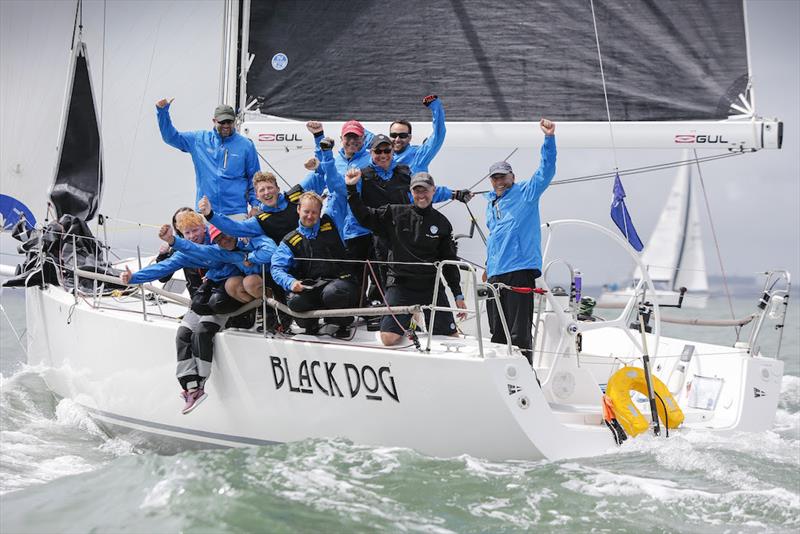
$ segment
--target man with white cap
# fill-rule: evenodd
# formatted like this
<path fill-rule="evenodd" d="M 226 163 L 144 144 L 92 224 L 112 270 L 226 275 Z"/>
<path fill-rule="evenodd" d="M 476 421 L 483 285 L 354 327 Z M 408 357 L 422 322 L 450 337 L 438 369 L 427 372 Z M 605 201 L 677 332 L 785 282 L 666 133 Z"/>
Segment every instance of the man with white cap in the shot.
<path fill-rule="evenodd" d="M 496 162 L 489 167 L 489 176 L 493 190 L 485 195 L 488 202 L 486 216 L 488 230 L 486 274 L 490 283 L 499 283 L 515 287 L 534 288 L 536 279 L 541 275 L 542 262 L 539 205 L 539 199 L 554 177 L 556 161 L 555 124 L 547 119 L 541 119 L 540 127 L 545 136 L 541 151 L 540 166 L 530 179 L 517 183 L 511 165 L 505 161 Z M 526 358 L 532 363 L 532 340 L 533 296 L 501 289 L 500 300 L 513 344 L 521 349 Z M 507 343 L 495 301 L 491 299 L 486 303 L 493 343 Z"/>
<path fill-rule="evenodd" d="M 191 155 L 196 175 L 196 206 L 205 195 L 209 198 L 218 213 L 242 219 L 248 215 L 248 203 L 254 207 L 258 205 L 252 183 L 253 175 L 260 170 L 258 155 L 252 140 L 239 134 L 234 127 L 235 113 L 232 107 L 227 105 L 220 105 L 216 107 L 212 121 L 215 126 L 210 130 L 180 132 L 173 125 L 168 111 L 172 101 L 165 98 L 156 102 L 158 123 L 162 138 L 167 144 Z"/>

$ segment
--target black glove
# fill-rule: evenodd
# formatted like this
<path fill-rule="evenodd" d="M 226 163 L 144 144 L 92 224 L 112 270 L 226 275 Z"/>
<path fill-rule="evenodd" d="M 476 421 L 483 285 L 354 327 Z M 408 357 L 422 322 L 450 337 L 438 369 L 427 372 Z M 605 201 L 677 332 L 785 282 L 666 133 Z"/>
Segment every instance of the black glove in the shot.
<path fill-rule="evenodd" d="M 422 102 L 426 107 L 429 106 L 434 101 L 438 99 L 438 95 L 429 95 L 425 97 L 424 97 L 422 101 Z"/>
<path fill-rule="evenodd" d="M 457 190 L 453 191 L 452 199 L 467 204 L 472 198 L 472 194 L 467 188 L 462 190 Z"/>
<path fill-rule="evenodd" d="M 335 142 L 332 138 L 328 137 L 325 138 L 321 140 L 319 145 L 321 150 L 325 151 L 329 151 L 333 149 Z"/>

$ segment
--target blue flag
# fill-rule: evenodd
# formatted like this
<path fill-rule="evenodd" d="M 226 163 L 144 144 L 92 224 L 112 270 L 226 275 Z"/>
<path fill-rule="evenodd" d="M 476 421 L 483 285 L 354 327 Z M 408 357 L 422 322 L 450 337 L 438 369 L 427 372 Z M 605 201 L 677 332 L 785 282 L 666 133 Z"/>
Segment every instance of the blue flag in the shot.
<path fill-rule="evenodd" d="M 618 173 L 615 178 L 613 193 L 613 198 L 610 213 L 612 219 L 634 249 L 641 252 L 644 247 L 634 227 L 632 222 L 624 200 L 626 195 Z"/>

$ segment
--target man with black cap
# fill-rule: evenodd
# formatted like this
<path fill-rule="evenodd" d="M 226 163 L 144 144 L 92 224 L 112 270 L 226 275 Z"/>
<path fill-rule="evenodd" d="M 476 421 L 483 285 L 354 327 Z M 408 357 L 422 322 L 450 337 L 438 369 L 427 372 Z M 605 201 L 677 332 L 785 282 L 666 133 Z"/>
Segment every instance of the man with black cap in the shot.
<path fill-rule="evenodd" d="M 555 124 L 547 119 L 541 119 L 540 127 L 545 136 L 541 151 L 540 166 L 530 179 L 517 183 L 511 165 L 505 161 L 496 162 L 489 167 L 489 176 L 493 190 L 485 195 L 488 202 L 486 216 L 488 230 L 486 274 L 490 283 L 501 283 L 509 286 L 535 288 L 535 279 L 541 275 L 542 262 L 539 205 L 539 199 L 554 177 L 556 160 Z M 531 295 L 501 290 L 500 299 L 511 337 L 512 344 L 520 348 L 532 365 L 532 340 L 533 300 Z M 493 343 L 507 343 L 495 301 L 491 299 L 486 303 Z"/>
<path fill-rule="evenodd" d="M 410 204 L 412 200 L 410 189 L 411 173 L 409 166 L 397 163 L 393 158 L 393 144 L 390 138 L 382 134 L 373 136 L 370 146 L 371 163 L 361 169 L 361 179 L 357 185 L 357 190 L 366 206 L 376 208 L 389 204 Z M 372 242 L 371 231 L 361 226 L 350 210 L 345 222 L 344 235 L 351 258 L 363 260 L 368 258 Z M 468 190 L 454 191 L 445 186 L 438 186 L 434 188 L 432 202 L 435 203 L 453 199 L 466 202 L 472 197 Z"/>
<path fill-rule="evenodd" d="M 362 171 L 358 169 L 349 169 L 345 178 L 350 209 L 360 223 L 388 242 L 388 269 L 386 303 L 390 306 L 404 306 L 418 304 L 430 304 L 435 282 L 436 268 L 431 265 L 411 265 L 411 263 L 432 263 L 443 260 L 458 260 L 452 235 L 452 226 L 446 217 L 432 207 L 436 187 L 432 177 L 426 172 L 416 173 L 409 181 L 414 203 L 390 204 L 375 208 L 367 207 L 356 189 L 362 177 Z M 381 339 L 384 345 L 393 345 L 399 342 L 410 327 L 411 315 L 407 314 L 385 315 L 380 323 Z M 448 265 L 444 269 L 444 277 L 455 298 L 457 308 L 466 309 L 460 285 L 460 276 L 457 266 Z M 458 335 L 452 312 L 437 312 L 432 328 L 435 335 Z M 443 284 L 437 294 L 437 305 L 449 307 Z M 425 310 L 426 322 L 430 322 L 430 312 Z"/>
<path fill-rule="evenodd" d="M 231 106 L 221 105 L 215 109 L 212 121 L 214 125 L 213 129 L 187 132 L 180 132 L 173 126 L 168 109 L 173 101 L 165 98 L 156 102 L 158 123 L 162 138 L 167 144 L 191 155 L 196 175 L 196 206 L 205 195 L 209 198 L 218 213 L 242 219 L 248 214 L 248 203 L 256 207 L 257 201 L 252 183 L 253 175 L 260 170 L 257 152 L 252 141 L 236 132 L 234 127 L 235 113 Z"/>

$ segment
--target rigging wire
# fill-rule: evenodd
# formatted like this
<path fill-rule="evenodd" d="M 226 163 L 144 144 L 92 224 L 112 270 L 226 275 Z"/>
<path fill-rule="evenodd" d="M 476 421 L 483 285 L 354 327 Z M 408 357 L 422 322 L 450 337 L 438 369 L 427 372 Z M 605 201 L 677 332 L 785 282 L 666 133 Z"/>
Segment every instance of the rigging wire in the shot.
<path fill-rule="evenodd" d="M 613 130 L 608 97 L 602 57 L 596 20 L 593 0 L 590 0 L 590 4 L 598 57 L 603 90 L 607 115 L 612 150 L 615 166 L 615 171 L 619 168 L 617 156 L 617 152 Z"/>
<path fill-rule="evenodd" d="M 125 200 L 128 182 L 133 164 L 134 158 L 134 150 L 137 142 L 139 127 L 142 121 L 136 121 L 131 146 L 131 156 L 124 176 L 122 180 L 122 189 L 116 214 L 119 215 L 122 209 L 123 198 Z M 154 37 L 151 39 L 152 45 L 152 49 L 147 74 L 144 85 L 145 89 L 149 86 L 153 65 L 162 19 L 160 16 L 156 25 Z M 141 118 L 145 98 L 146 90 L 141 93 L 139 112 Z"/>
<path fill-rule="evenodd" d="M 720 267 L 723 279 L 723 283 L 731 315 L 735 320 L 735 314 L 732 302 L 731 293 L 728 284 L 727 275 L 724 266 L 710 206 L 706 189 L 704 183 L 704 181 L 696 150 L 693 150 L 697 167 L 699 180 L 703 194 L 705 204 L 709 219 L 711 231 L 715 246 L 717 257 Z M 739 341 L 741 330 L 741 326 L 735 326 L 736 336 L 736 341 Z"/>
<path fill-rule="evenodd" d="M 289 188 L 293 187 L 267 159 L 266 157 L 262 155 L 259 151 L 255 151 L 265 164 L 267 164 L 274 172 Z"/>

